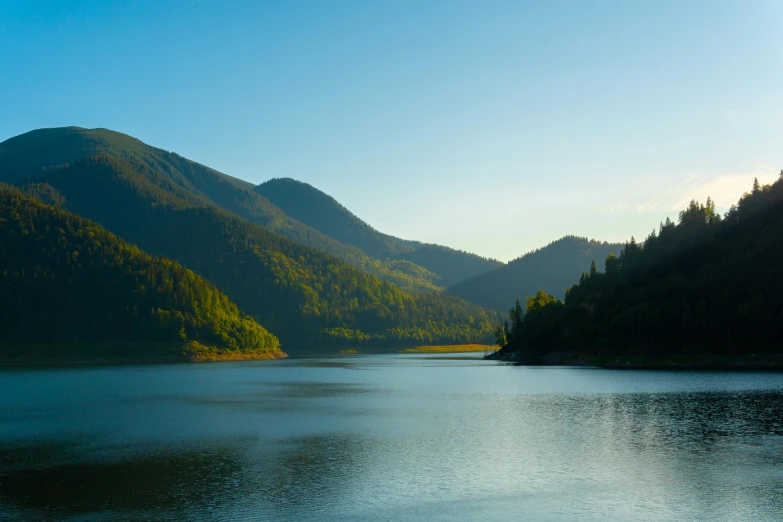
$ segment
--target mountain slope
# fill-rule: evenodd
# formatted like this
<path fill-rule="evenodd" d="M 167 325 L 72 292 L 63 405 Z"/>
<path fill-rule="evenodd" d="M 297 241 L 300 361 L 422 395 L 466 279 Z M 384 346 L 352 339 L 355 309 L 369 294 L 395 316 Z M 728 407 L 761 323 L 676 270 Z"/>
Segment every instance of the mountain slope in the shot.
<path fill-rule="evenodd" d="M 448 289 L 449 293 L 489 309 L 505 310 L 517 299 L 523 300 L 540 289 L 556 296 L 563 296 L 566 290 L 593 261 L 600 264 L 610 252 L 619 255 L 622 245 L 603 242 L 572 236 L 566 236 L 546 246 L 524 255 L 497 269 L 474 278 L 457 284 Z"/>
<path fill-rule="evenodd" d="M 17 183 L 39 177 L 48 169 L 77 162 L 95 154 L 101 154 L 121 159 L 166 181 L 168 186 L 177 187 L 181 195 L 192 202 L 211 203 L 301 244 L 309 246 L 339 258 L 353 266 L 396 284 L 405 290 L 419 292 L 434 290 L 438 287 L 434 283 L 438 276 L 411 263 L 385 263 L 368 255 L 357 247 L 342 243 L 288 216 L 279 208 L 253 189 L 253 185 L 224 174 L 170 152 L 150 146 L 130 136 L 106 129 L 85 129 L 77 127 L 33 130 L 0 143 L 0 182 Z"/>
<path fill-rule="evenodd" d="M 353 245 L 372 257 L 382 260 L 388 259 L 406 261 L 420 266 L 438 275 L 437 283 L 441 286 L 447 286 L 501 266 L 500 262 L 438 245 L 426 244 L 415 241 L 405 240 L 379 232 L 363 221 L 330 196 L 308 184 L 288 178 L 271 179 L 254 189 L 264 196 L 291 217 L 345 244 Z"/>
<path fill-rule="evenodd" d="M 641 246 L 632 241 L 626 245 L 619 258 L 607 258 L 604 273 L 591 271 L 569 290 L 564 303 L 555 301 L 532 306 L 504 351 L 521 351 L 532 357 L 554 350 L 571 350 L 583 355 L 609 357 L 638 357 L 665 362 L 677 357 L 687 361 L 689 356 L 708 354 L 712 356 L 740 356 L 752 364 L 755 354 L 781 354 L 780 333 L 783 329 L 783 219 L 783 175 L 775 184 L 762 187 L 757 184 L 723 217 L 716 213 L 711 200 L 703 206 L 694 201 L 680 215 L 679 224 L 663 223 L 659 233 L 653 232 Z"/>
<path fill-rule="evenodd" d="M 379 232 L 363 221 L 330 196 L 308 184 L 288 178 L 276 178 L 256 186 L 255 191 L 261 194 L 290 216 L 341 242 L 358 247 L 370 256 L 377 258 L 384 258 L 404 252 L 413 251 L 416 246 L 415 242 L 402 240 Z"/>
<path fill-rule="evenodd" d="M 154 258 L 90 221 L 24 196 L 16 189 L 0 185 L 0 310 L 0 354 L 5 357 L 34 355 L 65 356 L 89 348 L 92 355 L 172 355 L 186 353 L 199 357 L 255 358 L 281 355 L 277 338 L 243 313 L 209 282 L 177 263 L 161 258 Z"/>
<path fill-rule="evenodd" d="M 495 316 L 460 299 L 438 293 L 414 296 L 325 254 L 291 241 L 204 201 L 155 171 L 111 156 L 97 155 L 65 167 L 49 170 L 41 178 L 22 182 L 19 186 L 63 202 L 65 208 L 100 222 L 115 233 L 153 254 L 173 258 L 215 283 L 242 308 L 278 335 L 287 351 L 330 349 L 348 344 L 384 350 L 401 344 L 478 342 L 488 340 Z"/>
<path fill-rule="evenodd" d="M 251 184 L 186 160 L 175 154 L 150 146 L 135 138 L 109 129 L 87 129 L 79 127 L 37 129 L 17 136 L 0 143 L 0 163 L 5 182 L 15 182 L 28 177 L 40 175 L 42 170 L 77 162 L 89 156 L 100 153 L 113 156 L 144 165 L 151 169 L 159 168 L 180 185 L 195 192 L 201 192 L 196 185 L 210 183 L 204 180 L 211 174 L 214 178 L 211 183 L 223 182 L 238 188 L 253 188 Z M 190 162 L 195 172 L 186 173 L 180 172 L 180 168 Z M 196 179 L 191 179 L 185 174 L 195 175 Z"/>

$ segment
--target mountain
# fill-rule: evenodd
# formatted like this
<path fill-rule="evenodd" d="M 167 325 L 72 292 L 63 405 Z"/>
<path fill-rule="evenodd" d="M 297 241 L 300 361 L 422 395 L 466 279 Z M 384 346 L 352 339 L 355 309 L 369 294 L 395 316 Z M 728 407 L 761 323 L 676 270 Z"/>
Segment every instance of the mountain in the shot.
<path fill-rule="evenodd" d="M 194 162 L 168 151 L 150 146 L 133 137 L 106 129 L 85 129 L 77 127 L 33 130 L 0 143 L 0 181 L 15 183 L 40 177 L 43 172 L 52 168 L 74 163 L 96 154 L 114 157 L 143 168 L 166 181 L 171 187 L 177 187 L 182 195 L 191 201 L 209 202 L 292 240 L 337 257 L 356 267 L 410 291 L 421 292 L 434 290 L 438 287 L 431 282 L 438 277 L 423 270 L 399 270 L 367 255 L 358 248 L 341 243 L 291 218 L 253 189 L 253 185 Z"/>
<path fill-rule="evenodd" d="M 431 263 L 431 267 L 419 265 L 409 260 L 403 253 L 389 260 L 390 255 L 376 255 L 365 252 L 361 246 L 340 240 L 343 236 L 336 230 L 334 238 L 311 223 L 305 223 L 288 214 L 266 197 L 250 183 L 232 177 L 168 151 L 150 146 L 133 137 L 106 129 L 86 129 L 78 127 L 66 127 L 31 131 L 0 143 L 0 180 L 11 183 L 34 179 L 47 169 L 77 162 L 95 154 L 101 154 L 117 158 L 146 169 L 187 193 L 189 199 L 197 198 L 211 203 L 287 238 L 336 257 L 355 267 L 392 283 L 409 292 L 427 292 L 446 286 L 453 281 L 472 275 L 485 266 L 492 268 L 496 263 L 443 247 L 431 247 L 442 250 L 441 257 L 446 256 L 448 261 Z M 406 243 L 392 237 L 395 242 Z M 442 270 L 442 274 L 431 268 Z"/>
<path fill-rule="evenodd" d="M 245 314 L 211 283 L 177 263 L 163 258 L 155 258 L 122 240 L 91 221 L 24 196 L 14 188 L 0 186 L 0 309 L 0 355 L 4 357 L 99 355 L 168 356 L 186 354 L 196 358 L 260 358 L 281 356 L 278 339 Z"/>
<path fill-rule="evenodd" d="M 161 169 L 152 169 L 146 164 L 105 154 L 98 154 L 65 166 L 49 168 L 36 178 L 16 179 L 21 190 L 59 202 L 67 209 L 101 223 L 119 236 L 153 254 L 172 258 L 213 282 L 243 309 L 280 338 L 286 351 L 329 350 L 347 345 L 382 350 L 400 345 L 480 342 L 490 337 L 495 316 L 458 298 L 436 293 L 415 296 L 326 254 L 287 239 L 216 205 L 183 186 Z M 6 172 L 0 156 L 0 175 Z"/>
<path fill-rule="evenodd" d="M 678 225 L 667 220 L 640 245 L 633 240 L 625 245 L 619 257 L 608 256 L 602 273 L 594 267 L 569 289 L 564 303 L 541 294 L 529 301 L 524 319 L 515 321 L 505 351 L 537 356 L 556 350 L 568 350 L 584 356 L 656 359 L 662 361 L 685 360 L 705 353 L 712 357 L 739 356 L 752 363 L 760 355 L 781 354 L 780 333 L 783 329 L 783 217 L 783 171 L 779 181 L 763 187 L 756 183 L 725 216 L 719 215 L 710 199 L 705 205 L 694 201 L 680 214 Z"/>
<path fill-rule="evenodd" d="M 79 127 L 64 127 L 33 130 L 0 143 L 0 164 L 5 182 L 14 182 L 26 178 L 39 176 L 43 170 L 77 162 L 89 156 L 101 153 L 138 163 L 154 170 L 159 170 L 179 185 L 203 196 L 212 189 L 223 184 L 238 188 L 253 188 L 251 184 L 218 172 L 161 149 L 152 147 L 133 137 L 107 129 L 87 129 Z"/>
<path fill-rule="evenodd" d="M 619 254 L 623 245 L 597 241 L 574 236 L 567 236 L 522 256 L 499 268 L 454 285 L 448 289 L 449 293 L 489 309 L 505 310 L 517 299 L 522 299 L 535 294 L 537 290 L 542 289 L 548 293 L 562 297 L 567 289 L 592 262 L 602 263 L 609 253 Z"/>
<path fill-rule="evenodd" d="M 308 184 L 288 178 L 278 178 L 263 183 L 255 189 L 289 216 L 341 242 L 358 248 L 371 257 L 396 264 L 390 265 L 407 272 L 402 262 L 421 267 L 436 275 L 435 284 L 445 287 L 502 266 L 500 262 L 446 247 L 402 239 L 379 232 L 352 213 L 332 197 Z"/>
<path fill-rule="evenodd" d="M 330 196 L 308 184 L 288 178 L 276 178 L 256 186 L 255 190 L 291 217 L 345 244 L 353 245 L 374 258 L 385 258 L 405 252 L 413 251 L 417 246 L 416 242 L 402 240 L 379 232 L 363 221 Z"/>

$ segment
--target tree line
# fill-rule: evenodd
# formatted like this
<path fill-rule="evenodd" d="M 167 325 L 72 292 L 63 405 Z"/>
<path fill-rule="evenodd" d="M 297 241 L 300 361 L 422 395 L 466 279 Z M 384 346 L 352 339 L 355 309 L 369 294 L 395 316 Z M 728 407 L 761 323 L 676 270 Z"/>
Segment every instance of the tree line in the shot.
<path fill-rule="evenodd" d="M 602 271 L 593 263 L 568 290 L 563 301 L 541 292 L 527 299 L 524 309 L 518 302 L 505 325 L 495 330 L 501 352 L 520 352 L 533 359 L 554 351 L 568 351 L 580 353 L 638 355 L 715 354 L 738 355 L 779 351 L 779 333 L 783 328 L 783 221 L 783 175 L 780 180 L 763 186 L 755 179 L 752 189 L 723 215 L 716 211 L 714 202 L 709 198 L 703 204 L 694 200 L 681 212 L 676 223 L 668 219 L 639 243 L 632 237 L 617 255 L 611 253 L 605 259 Z"/>

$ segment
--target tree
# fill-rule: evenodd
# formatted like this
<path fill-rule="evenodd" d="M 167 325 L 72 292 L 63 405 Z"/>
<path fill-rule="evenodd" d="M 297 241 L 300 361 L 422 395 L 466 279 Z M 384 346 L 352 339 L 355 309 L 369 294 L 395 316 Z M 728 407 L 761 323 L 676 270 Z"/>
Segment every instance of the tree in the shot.
<path fill-rule="evenodd" d="M 617 257 L 611 252 L 607 257 L 605 261 L 605 272 L 608 274 L 615 273 L 619 267 L 619 263 Z"/>
<path fill-rule="evenodd" d="M 529 296 L 526 301 L 526 314 L 543 308 L 550 303 L 555 303 L 559 301 L 551 295 L 546 293 L 542 290 L 538 290 L 535 296 Z"/>
<path fill-rule="evenodd" d="M 592 277 L 596 275 L 597 273 L 597 269 L 595 261 L 594 260 L 591 262 L 590 271 L 590 276 Z"/>
<path fill-rule="evenodd" d="M 495 334 L 496 344 L 501 348 L 505 347 L 508 341 L 506 333 L 506 328 L 502 325 L 498 325 L 495 330 Z"/>
<path fill-rule="evenodd" d="M 521 330 L 520 330 L 523 319 L 523 313 L 520 301 L 517 298 L 516 302 L 515 307 L 511 309 L 509 314 L 509 318 L 511 322 L 511 338 L 518 338 Z"/>

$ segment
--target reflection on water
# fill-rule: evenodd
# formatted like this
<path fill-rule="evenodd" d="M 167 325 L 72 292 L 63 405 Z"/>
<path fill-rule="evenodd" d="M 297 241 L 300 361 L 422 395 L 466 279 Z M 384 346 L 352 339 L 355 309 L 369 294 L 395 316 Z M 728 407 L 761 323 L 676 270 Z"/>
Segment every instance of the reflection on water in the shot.
<path fill-rule="evenodd" d="M 504 366 L 463 357 L 400 355 L 268 362 L 11 371 L 0 372 L 0 519 L 304 520 L 520 520 L 608 519 L 613 520 L 783 520 L 783 375 L 767 373 L 646 372 Z"/>
<path fill-rule="evenodd" d="M 91 461 L 87 455 L 80 455 L 83 460 L 75 459 L 66 445 L 36 444 L 4 450 L 4 460 L 8 465 L 0 483 L 0 496 L 11 505 L 36 511 L 36 519 L 41 513 L 54 518 L 90 514 L 119 519 L 132 513 L 158 518 L 152 511 L 166 514 L 174 518 L 182 518 L 195 505 L 201 513 L 207 514 L 220 506 L 224 498 L 222 489 L 239 477 L 240 467 L 231 451 L 217 448 L 189 449 L 180 452 L 155 455 L 140 455 L 129 460 L 109 460 Z M 23 457 L 29 452 L 38 456 L 32 459 Z M 22 455 L 22 462 L 16 461 L 13 455 Z"/>

